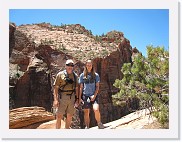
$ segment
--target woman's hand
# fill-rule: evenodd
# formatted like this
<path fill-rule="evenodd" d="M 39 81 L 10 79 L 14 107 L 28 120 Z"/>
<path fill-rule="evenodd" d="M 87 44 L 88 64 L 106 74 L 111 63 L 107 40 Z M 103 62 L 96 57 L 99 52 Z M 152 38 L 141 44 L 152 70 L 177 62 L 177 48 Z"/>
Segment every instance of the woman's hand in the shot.
<path fill-rule="evenodd" d="M 84 101 L 82 99 L 80 99 L 79 104 L 82 104 L 80 105 L 84 104 Z"/>
<path fill-rule="evenodd" d="M 93 95 L 90 97 L 92 102 L 93 101 L 94 101 L 96 97 L 97 96 Z"/>

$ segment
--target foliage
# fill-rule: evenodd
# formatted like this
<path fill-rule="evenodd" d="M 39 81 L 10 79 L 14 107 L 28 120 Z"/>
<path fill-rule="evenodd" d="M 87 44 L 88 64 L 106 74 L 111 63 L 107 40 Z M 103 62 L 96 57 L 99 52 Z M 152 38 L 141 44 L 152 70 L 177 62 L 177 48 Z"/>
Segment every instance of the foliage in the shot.
<path fill-rule="evenodd" d="M 105 49 L 103 49 L 101 53 L 102 56 L 104 57 L 108 55 L 110 53 Z"/>
<path fill-rule="evenodd" d="M 42 38 L 40 41 L 42 46 L 43 45 L 51 45 L 55 42 L 51 39 L 49 39 L 45 38 L 44 41 Z"/>
<path fill-rule="evenodd" d="M 90 30 L 89 29 L 89 34 L 92 35 L 92 31 Z"/>
<path fill-rule="evenodd" d="M 17 63 L 14 68 L 10 73 L 11 78 L 16 80 L 17 79 L 18 80 L 22 75 L 23 77 L 24 72 L 20 70 L 20 68 Z"/>
<path fill-rule="evenodd" d="M 149 109 L 150 113 L 156 117 L 162 125 L 169 121 L 169 104 L 168 106 L 169 100 L 168 92 L 169 90 L 169 52 L 165 51 L 163 47 L 158 47 L 154 48 L 153 46 L 148 46 L 147 49 L 147 57 L 145 57 L 140 54 L 139 53 L 133 56 L 133 62 L 131 63 L 125 63 L 122 68 L 121 70 L 123 74 L 123 76 L 122 80 L 116 79 L 114 85 L 115 87 L 120 89 L 120 91 L 116 94 L 112 96 L 113 104 L 118 105 L 122 102 L 123 98 L 129 98 L 136 97 L 139 99 L 140 103 L 140 109 L 145 108 Z"/>
<path fill-rule="evenodd" d="M 100 42 L 102 41 L 102 37 L 97 35 L 95 37 L 95 41 Z"/>
<path fill-rule="evenodd" d="M 58 50 L 62 51 L 66 51 L 67 50 L 65 46 L 62 44 L 60 44 Z"/>

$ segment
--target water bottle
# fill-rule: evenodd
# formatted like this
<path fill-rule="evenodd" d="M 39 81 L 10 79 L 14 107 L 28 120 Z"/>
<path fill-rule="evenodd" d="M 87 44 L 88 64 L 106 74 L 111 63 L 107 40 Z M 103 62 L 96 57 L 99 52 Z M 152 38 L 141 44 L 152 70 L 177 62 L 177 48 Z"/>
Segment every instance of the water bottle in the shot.
<path fill-rule="evenodd" d="M 58 107 L 54 107 L 52 108 L 53 114 L 56 120 L 56 116 L 58 109 Z"/>
<path fill-rule="evenodd" d="M 87 102 L 90 103 L 90 98 L 88 96 Z"/>

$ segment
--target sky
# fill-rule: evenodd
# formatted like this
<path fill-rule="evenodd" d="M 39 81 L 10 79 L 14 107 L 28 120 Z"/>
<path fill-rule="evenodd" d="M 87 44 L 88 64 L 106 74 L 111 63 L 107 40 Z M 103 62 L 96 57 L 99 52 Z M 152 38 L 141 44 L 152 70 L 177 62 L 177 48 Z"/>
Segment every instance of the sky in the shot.
<path fill-rule="evenodd" d="M 10 22 L 14 22 L 18 26 L 22 24 L 42 23 L 43 22 L 49 23 L 53 25 L 70 24 L 80 24 L 86 28 L 87 30 L 91 30 L 94 35 L 100 35 L 105 34 L 110 31 L 115 30 L 123 32 L 125 37 L 130 41 L 132 48 L 136 47 L 146 57 L 146 46 L 151 45 L 155 47 L 159 46 L 163 46 L 167 51 L 169 48 L 169 9 L 9 9 L 9 18 Z"/>

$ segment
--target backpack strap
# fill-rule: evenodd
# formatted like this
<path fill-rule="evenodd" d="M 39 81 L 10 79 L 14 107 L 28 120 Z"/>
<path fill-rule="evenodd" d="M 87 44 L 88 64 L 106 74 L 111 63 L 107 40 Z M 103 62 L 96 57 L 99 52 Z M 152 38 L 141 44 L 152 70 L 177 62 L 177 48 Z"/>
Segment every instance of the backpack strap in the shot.
<path fill-rule="evenodd" d="M 74 89 L 76 89 L 77 78 L 76 77 L 76 73 L 73 71 L 74 80 L 75 84 L 74 85 Z"/>
<path fill-rule="evenodd" d="M 66 84 L 62 86 L 63 87 L 59 90 L 62 92 L 73 92 L 71 93 L 72 95 L 76 88 L 76 74 L 77 73 L 73 72 L 74 80 L 74 88 L 73 86 L 72 90 L 64 90 L 65 86 L 69 84 L 66 82 Z M 66 71 L 64 71 L 65 76 L 68 77 L 68 75 Z"/>

